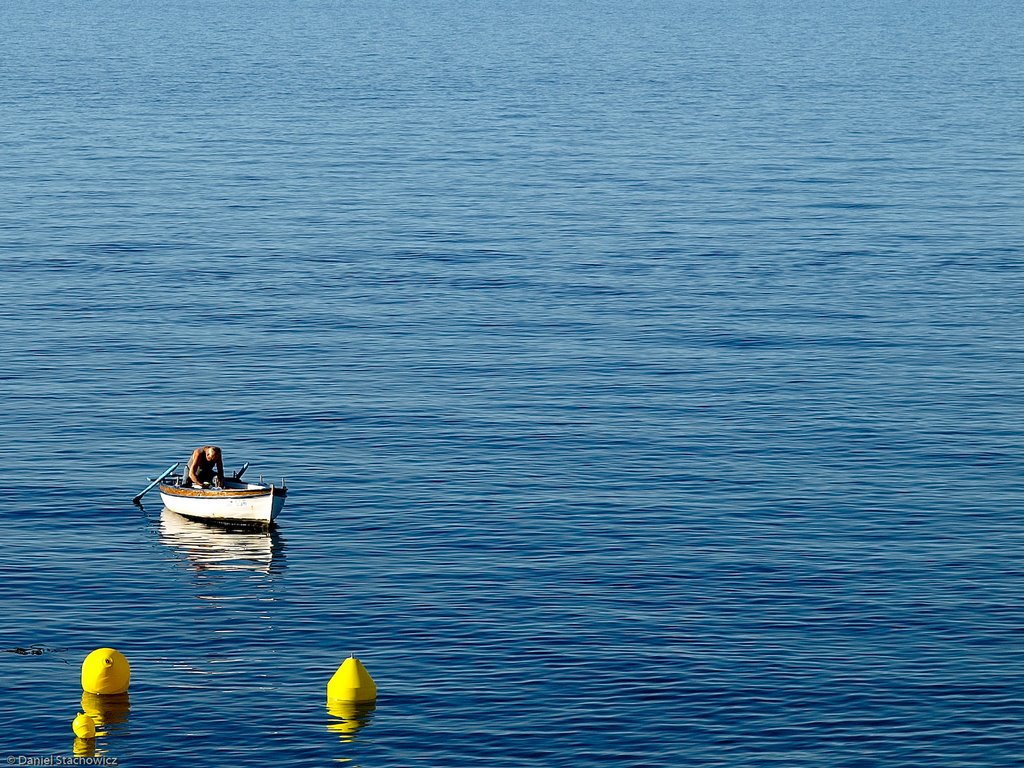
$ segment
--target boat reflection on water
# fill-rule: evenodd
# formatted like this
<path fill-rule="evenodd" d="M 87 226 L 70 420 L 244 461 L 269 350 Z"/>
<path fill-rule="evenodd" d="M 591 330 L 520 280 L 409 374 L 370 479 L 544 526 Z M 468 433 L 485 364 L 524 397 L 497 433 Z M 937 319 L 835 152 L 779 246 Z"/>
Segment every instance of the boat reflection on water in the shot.
<path fill-rule="evenodd" d="M 165 508 L 161 512 L 160 525 L 160 538 L 162 542 L 183 553 L 191 567 L 198 572 L 211 571 L 246 571 L 270 574 L 283 569 L 283 544 L 276 529 L 233 528 L 191 520 Z"/>
<path fill-rule="evenodd" d="M 335 719 L 326 726 L 328 730 L 337 733 L 343 742 L 353 741 L 356 732 L 370 724 L 376 706 L 374 702 L 364 703 L 345 702 L 327 699 L 327 711 Z"/>

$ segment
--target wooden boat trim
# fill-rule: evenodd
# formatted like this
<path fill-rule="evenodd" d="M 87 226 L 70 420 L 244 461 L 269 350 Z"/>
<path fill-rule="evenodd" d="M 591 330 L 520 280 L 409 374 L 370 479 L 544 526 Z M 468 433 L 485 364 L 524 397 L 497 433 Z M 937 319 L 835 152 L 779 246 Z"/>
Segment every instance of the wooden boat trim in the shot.
<path fill-rule="evenodd" d="M 185 488 L 161 485 L 160 492 L 173 496 L 204 498 L 213 500 L 220 499 L 256 497 L 272 494 L 276 496 L 284 495 L 284 489 L 273 487 L 268 487 L 253 489 L 224 489 L 213 491 L 205 489 Z"/>

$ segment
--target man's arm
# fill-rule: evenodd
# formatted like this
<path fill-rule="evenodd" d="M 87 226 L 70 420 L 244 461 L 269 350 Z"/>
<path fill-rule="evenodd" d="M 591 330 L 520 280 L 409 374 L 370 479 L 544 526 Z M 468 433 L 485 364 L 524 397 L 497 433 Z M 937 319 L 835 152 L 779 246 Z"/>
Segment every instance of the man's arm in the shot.
<path fill-rule="evenodd" d="M 194 484 L 201 485 L 201 482 L 196 473 L 196 466 L 198 462 L 199 455 L 202 449 L 203 448 L 198 448 L 193 451 L 187 466 L 187 475 L 189 480 Z"/>

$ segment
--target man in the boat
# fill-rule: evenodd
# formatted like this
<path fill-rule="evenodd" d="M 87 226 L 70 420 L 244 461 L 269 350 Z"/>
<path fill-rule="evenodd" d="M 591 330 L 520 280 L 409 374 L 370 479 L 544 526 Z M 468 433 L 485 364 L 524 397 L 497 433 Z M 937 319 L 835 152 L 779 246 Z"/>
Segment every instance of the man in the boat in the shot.
<path fill-rule="evenodd" d="M 194 487 L 208 487 L 214 483 L 219 487 L 224 487 L 224 473 L 221 449 L 217 446 L 207 445 L 194 450 L 188 463 L 186 474 L 188 480 Z"/>

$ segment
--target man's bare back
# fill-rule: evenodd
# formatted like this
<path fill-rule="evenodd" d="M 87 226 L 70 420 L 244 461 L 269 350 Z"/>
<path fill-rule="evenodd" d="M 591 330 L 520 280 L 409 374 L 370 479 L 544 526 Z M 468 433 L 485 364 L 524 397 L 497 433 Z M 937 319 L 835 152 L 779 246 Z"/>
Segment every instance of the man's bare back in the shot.
<path fill-rule="evenodd" d="M 216 480 L 216 484 L 223 488 L 224 482 L 224 473 L 221 448 L 215 446 L 206 445 L 194 450 L 189 460 L 186 472 L 186 476 L 193 486 L 202 487 L 208 486 Z"/>

